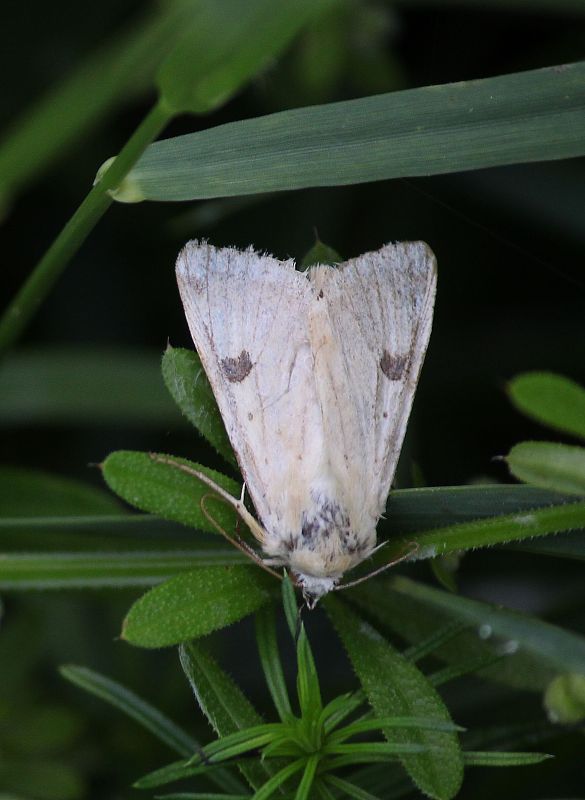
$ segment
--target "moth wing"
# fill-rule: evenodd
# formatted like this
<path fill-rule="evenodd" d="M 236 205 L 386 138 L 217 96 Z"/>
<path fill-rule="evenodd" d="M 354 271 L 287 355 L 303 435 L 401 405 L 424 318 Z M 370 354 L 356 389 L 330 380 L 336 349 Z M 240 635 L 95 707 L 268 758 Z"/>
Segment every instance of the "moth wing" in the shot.
<path fill-rule="evenodd" d="M 324 416 L 325 437 L 329 447 L 329 460 L 340 476 L 349 505 L 366 530 L 369 517 L 376 521 L 384 509 L 398 460 L 415 391 L 430 335 L 436 285 L 436 260 L 430 248 L 422 241 L 392 244 L 344 263 L 336 269 L 316 267 L 310 272 L 317 294 L 326 305 L 328 320 L 322 318 L 323 326 L 329 328 L 330 346 L 322 348 L 324 357 L 315 361 L 315 378 L 320 402 L 327 412 Z M 314 350 L 319 354 L 319 336 L 323 328 L 318 317 L 312 331 Z"/>
<path fill-rule="evenodd" d="M 263 525 L 269 532 L 290 530 L 299 520 L 308 495 L 303 464 L 318 460 L 317 452 L 323 445 L 322 424 L 313 373 L 307 323 L 312 290 L 306 276 L 296 271 L 292 261 L 282 262 L 250 250 L 243 252 L 230 248 L 219 249 L 193 240 L 184 248 L 177 260 L 177 279 L 191 335 L 209 379 L 250 495 Z"/>

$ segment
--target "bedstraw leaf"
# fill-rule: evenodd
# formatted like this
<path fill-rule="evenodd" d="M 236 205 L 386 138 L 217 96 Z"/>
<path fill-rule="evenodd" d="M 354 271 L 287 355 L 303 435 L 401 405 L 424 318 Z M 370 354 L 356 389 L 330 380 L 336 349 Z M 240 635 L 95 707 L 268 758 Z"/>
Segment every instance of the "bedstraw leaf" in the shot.
<path fill-rule="evenodd" d="M 201 505 L 202 498 L 213 496 L 212 490 L 196 478 L 171 465 L 154 460 L 151 454 L 132 451 L 118 451 L 109 455 L 102 464 L 103 477 L 113 491 L 138 509 L 209 532 L 218 532 L 203 512 Z M 215 520 L 230 534 L 235 528 L 237 518 L 234 511 L 224 502 L 210 500 L 208 506 Z M 175 461 L 200 471 L 235 496 L 239 496 L 239 487 L 235 482 L 219 472 L 183 459 L 172 457 Z"/>
<path fill-rule="evenodd" d="M 382 636 L 338 599 L 328 596 L 324 604 L 342 640 L 354 669 L 377 716 L 425 716 L 435 719 L 450 721 L 449 713 L 436 691 L 414 665 L 405 660 Z M 461 785 L 463 774 L 461 751 L 455 734 L 435 731 L 389 729 L 386 734 L 389 741 L 404 744 L 423 745 L 429 748 L 440 748 L 440 752 L 430 751 L 400 756 L 402 763 L 417 786 L 430 797 L 445 800 L 454 797 Z"/>
<path fill-rule="evenodd" d="M 440 174 L 507 164 L 577 156 L 585 153 L 585 108 L 581 99 L 585 65 L 583 62 L 478 80 L 414 89 L 312 107 L 296 109 L 249 120 L 239 121 L 151 144 L 127 178 L 145 199 L 169 201 L 198 199 L 319 186 L 341 185 L 399 177 Z"/>
<path fill-rule="evenodd" d="M 509 383 L 508 390 L 510 398 L 518 410 L 539 422 L 562 432 L 585 438 L 585 389 L 573 381 L 563 376 L 548 372 L 528 372 L 518 376 Z"/>
<path fill-rule="evenodd" d="M 263 719 L 233 680 L 217 663 L 210 655 L 202 642 L 198 641 L 183 645 L 179 649 L 181 664 L 199 706 L 218 735 L 223 736 L 264 723 Z M 272 772 L 270 765 L 256 761 L 237 764 L 240 770 L 253 789 L 258 789 Z"/>
<path fill-rule="evenodd" d="M 230 567 L 202 567 L 180 575 L 153 589 L 133 604 L 124 621 L 121 637 L 135 645 L 152 648 L 169 646 L 202 636 L 230 624 L 255 611 L 270 599 L 269 587 L 273 582 L 256 567 L 242 565 Z"/>
<path fill-rule="evenodd" d="M 167 388 L 182 412 L 187 418 L 228 463 L 235 465 L 236 460 L 209 382 L 196 352 L 180 348 L 173 348 L 169 345 L 164 353 L 162 361 L 162 373 Z"/>
<path fill-rule="evenodd" d="M 507 463 L 512 474 L 519 480 L 547 489 L 579 495 L 585 495 L 585 448 L 576 446 L 547 442 L 523 442 L 513 447 L 506 458 Z"/>

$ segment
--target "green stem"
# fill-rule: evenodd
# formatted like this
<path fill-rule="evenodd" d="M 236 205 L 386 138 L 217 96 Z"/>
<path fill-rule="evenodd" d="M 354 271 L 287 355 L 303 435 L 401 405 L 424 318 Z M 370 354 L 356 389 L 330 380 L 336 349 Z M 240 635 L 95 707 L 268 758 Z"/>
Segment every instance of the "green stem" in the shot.
<path fill-rule="evenodd" d="M 15 343 L 54 285 L 70 260 L 76 253 L 113 201 L 109 191 L 117 187 L 147 147 L 170 121 L 171 113 L 158 101 L 146 116 L 97 184 L 96 183 L 46 252 L 8 306 L 0 320 L 0 356 Z"/>

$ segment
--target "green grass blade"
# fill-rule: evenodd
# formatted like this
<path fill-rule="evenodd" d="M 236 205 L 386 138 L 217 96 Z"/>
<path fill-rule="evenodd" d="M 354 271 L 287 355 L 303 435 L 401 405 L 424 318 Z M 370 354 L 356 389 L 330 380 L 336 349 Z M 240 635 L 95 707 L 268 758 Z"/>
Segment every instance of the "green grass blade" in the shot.
<path fill-rule="evenodd" d="M 167 388 L 184 415 L 188 419 L 227 462 L 235 466 L 236 460 L 209 382 L 196 352 L 179 348 L 173 348 L 169 345 L 164 353 L 162 361 L 162 373 Z"/>
<path fill-rule="evenodd" d="M 585 107 L 582 88 L 585 77 L 585 62 L 472 81 L 428 87 L 283 112 L 246 121 L 240 121 L 156 143 L 149 147 L 128 177 L 146 200 L 188 200 L 319 186 L 341 185 L 408 176 L 440 174 L 516 163 L 573 157 L 585 154 Z"/>
<path fill-rule="evenodd" d="M 292 710 L 284 676 L 283 666 L 278 649 L 274 612 L 271 607 L 267 607 L 256 613 L 256 640 L 267 685 L 280 719 L 285 721 L 292 716 Z"/>
<path fill-rule="evenodd" d="M 178 754 L 187 757 L 193 755 L 199 748 L 199 743 L 156 708 L 116 681 L 90 669 L 74 665 L 63 665 L 59 670 L 61 675 L 68 681 L 105 701 L 136 721 Z"/>
<path fill-rule="evenodd" d="M 460 551 L 519 541 L 533 537 L 538 537 L 560 532 L 585 528 L 585 502 L 579 503 L 563 503 L 545 508 L 535 508 L 514 514 L 489 518 L 410 534 L 409 538 L 390 542 L 383 550 L 384 560 L 389 561 L 393 556 L 404 552 L 406 546 L 416 544 L 418 549 L 411 558 L 415 560 L 430 558 Z M 382 562 L 382 554 L 377 559 L 378 564 Z"/>
<path fill-rule="evenodd" d="M 202 636 L 231 624 L 252 613 L 269 600 L 270 596 L 268 588 L 272 583 L 266 575 L 254 567 L 243 565 L 229 567 L 217 566 L 201 567 L 177 576 L 149 591 L 133 604 L 124 620 L 121 637 L 130 643 L 143 647 L 163 647 L 177 644 Z"/>
<path fill-rule="evenodd" d="M 529 372 L 518 375 L 508 385 L 508 392 L 512 402 L 518 410 L 540 423 L 565 433 L 583 438 L 585 438 L 585 389 L 575 382 L 563 376 L 549 372 Z"/>
<path fill-rule="evenodd" d="M 585 496 L 585 447 L 581 447 L 557 443 L 536 441 L 521 442 L 512 448 L 505 459 L 511 472 L 517 479 L 542 488 Z"/>
<path fill-rule="evenodd" d="M 112 553 L 93 552 L 75 553 L 6 553 L 0 554 L 0 590 L 124 588 L 129 587 L 152 586 L 191 570 L 221 565 L 222 570 L 228 566 L 248 564 L 248 559 L 231 548 L 206 550 L 196 549 L 181 551 L 118 552 Z"/>
<path fill-rule="evenodd" d="M 450 716 L 440 697 L 417 668 L 396 652 L 386 640 L 337 598 L 327 597 L 324 604 L 343 643 L 355 671 L 377 716 L 425 716 L 450 722 Z M 463 769 L 460 749 L 455 734 L 435 731 L 404 731 L 388 730 L 387 738 L 393 743 L 429 748 L 429 752 L 414 753 L 402 756 L 401 760 L 412 779 L 419 788 L 430 796 L 444 800 L 454 797 L 460 787 L 463 776 Z M 442 748 L 440 756 L 431 751 L 435 748 Z"/>

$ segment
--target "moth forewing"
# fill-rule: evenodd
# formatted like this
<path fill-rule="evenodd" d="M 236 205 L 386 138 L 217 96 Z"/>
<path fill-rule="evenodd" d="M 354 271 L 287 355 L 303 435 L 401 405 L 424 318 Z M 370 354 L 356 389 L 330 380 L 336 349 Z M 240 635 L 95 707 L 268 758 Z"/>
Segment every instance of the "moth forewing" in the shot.
<path fill-rule="evenodd" d="M 269 564 L 287 566 L 313 600 L 335 587 L 344 573 L 371 555 L 376 543 L 375 529 L 389 492 L 430 333 L 436 281 L 435 258 L 424 242 L 391 244 L 336 267 L 316 266 L 305 273 L 297 272 L 292 261 L 282 262 L 251 250 L 217 249 L 203 243 L 189 242 L 177 261 L 178 283 L 192 337 L 210 381 L 264 533 L 261 544 Z"/>

